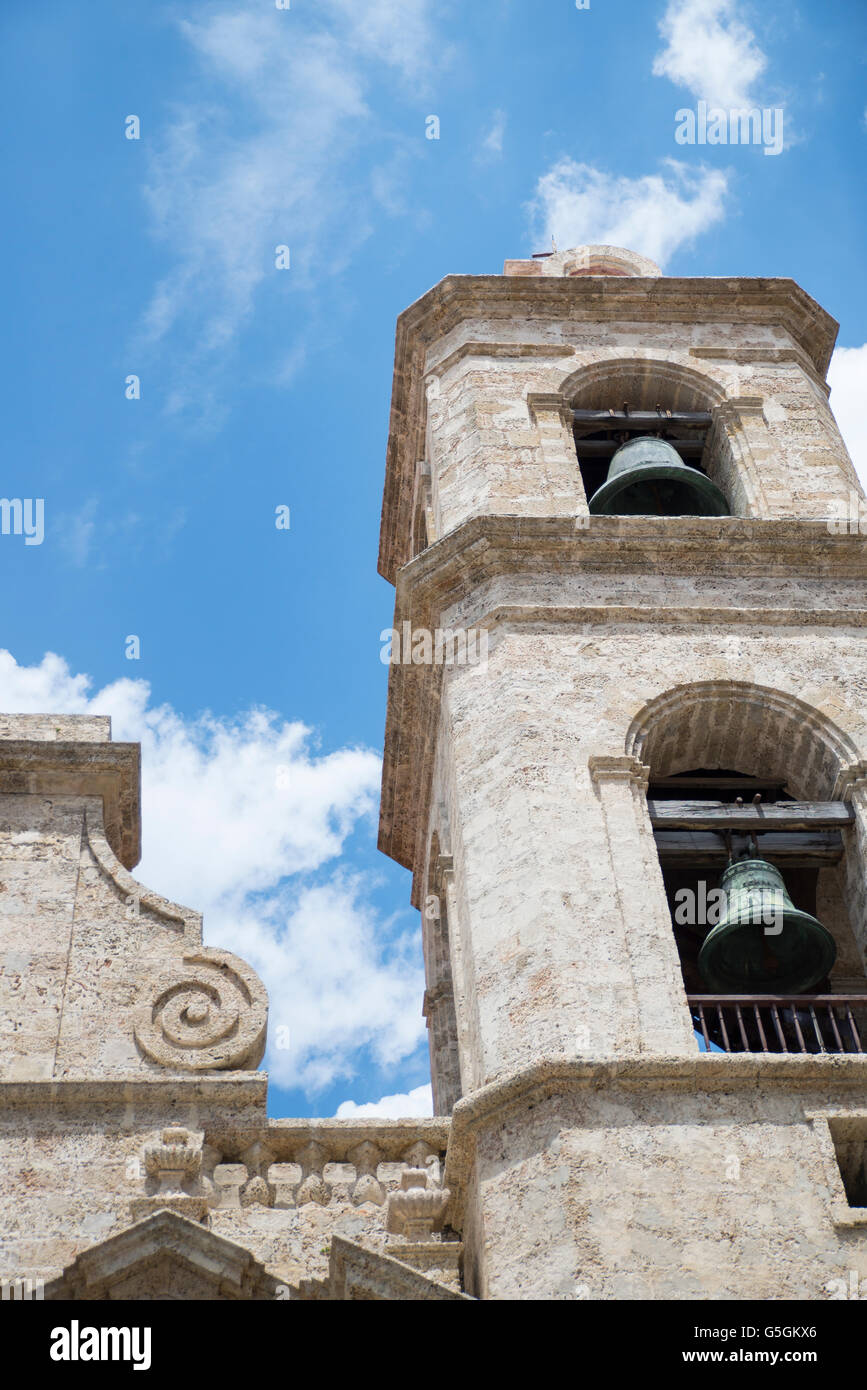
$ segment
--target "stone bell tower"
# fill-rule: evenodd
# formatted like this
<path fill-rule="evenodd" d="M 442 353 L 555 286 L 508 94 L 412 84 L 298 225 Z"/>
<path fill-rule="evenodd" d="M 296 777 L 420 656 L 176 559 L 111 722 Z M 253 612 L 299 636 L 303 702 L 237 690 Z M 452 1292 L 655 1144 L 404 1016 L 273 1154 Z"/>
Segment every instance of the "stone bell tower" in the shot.
<path fill-rule="evenodd" d="M 396 587 L 395 629 L 406 639 L 390 670 L 380 848 L 413 871 L 413 901 L 422 910 L 435 1110 L 452 1118 L 446 1170 L 451 1226 L 463 1233 L 466 1291 L 485 1298 L 825 1299 L 867 1277 L 867 650 L 867 548 L 857 526 L 863 494 L 829 406 L 825 379 L 837 325 L 791 279 L 666 277 L 648 260 L 614 247 L 586 247 L 506 265 L 503 276 L 449 276 L 399 317 L 379 569 Z M 711 923 L 678 919 L 674 905 L 717 889 L 728 862 L 774 865 L 789 915 L 780 939 L 732 937 L 742 969 L 728 995 L 714 994 L 698 957 Z M 813 968 L 783 972 L 802 951 L 788 927 L 805 915 L 833 939 Z M 460 635 L 486 633 L 485 660 L 467 660 Z"/>

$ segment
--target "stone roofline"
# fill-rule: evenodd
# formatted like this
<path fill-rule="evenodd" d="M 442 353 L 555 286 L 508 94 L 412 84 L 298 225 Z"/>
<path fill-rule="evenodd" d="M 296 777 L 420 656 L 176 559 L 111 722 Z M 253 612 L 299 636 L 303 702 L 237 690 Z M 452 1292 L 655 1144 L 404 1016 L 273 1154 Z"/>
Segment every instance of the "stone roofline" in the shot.
<path fill-rule="evenodd" d="M 425 394 L 429 347 L 464 321 L 474 318 L 502 319 L 505 326 L 524 310 L 534 318 L 533 343 L 496 338 L 469 345 L 476 354 L 518 357 L 529 354 L 554 360 L 575 355 L 568 343 L 540 338 L 544 318 L 661 323 L 773 325 L 786 330 L 809 368 L 822 383 L 825 379 L 840 325 L 791 278 L 743 277 L 678 277 L 599 274 L 563 275 L 545 274 L 521 276 L 511 273 L 500 276 L 447 276 L 404 311 L 397 320 L 394 371 L 378 566 L 380 574 L 394 584 L 398 570 L 410 557 L 410 516 L 415 468 L 423 454 L 427 413 Z"/>
<path fill-rule="evenodd" d="M 122 866 L 131 871 L 139 862 L 141 855 L 140 771 L 140 744 L 111 741 L 111 722 L 108 716 L 81 716 L 38 714 L 1 714 L 0 719 L 0 794 L 96 797 L 103 802 L 105 838 Z"/>

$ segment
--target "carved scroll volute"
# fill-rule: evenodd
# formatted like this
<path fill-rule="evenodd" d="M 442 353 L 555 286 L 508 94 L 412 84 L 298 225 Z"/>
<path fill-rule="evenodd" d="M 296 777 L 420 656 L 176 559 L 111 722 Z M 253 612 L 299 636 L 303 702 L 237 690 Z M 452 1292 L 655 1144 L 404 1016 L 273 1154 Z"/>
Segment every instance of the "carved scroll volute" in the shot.
<path fill-rule="evenodd" d="M 227 951 L 201 949 L 184 954 L 177 964 L 166 969 L 151 988 L 149 1000 L 138 1009 L 134 1023 L 134 1036 L 144 1056 L 172 1070 L 251 1069 L 257 1067 L 264 1053 L 267 1018 L 267 993 L 257 975 L 246 963 Z"/>

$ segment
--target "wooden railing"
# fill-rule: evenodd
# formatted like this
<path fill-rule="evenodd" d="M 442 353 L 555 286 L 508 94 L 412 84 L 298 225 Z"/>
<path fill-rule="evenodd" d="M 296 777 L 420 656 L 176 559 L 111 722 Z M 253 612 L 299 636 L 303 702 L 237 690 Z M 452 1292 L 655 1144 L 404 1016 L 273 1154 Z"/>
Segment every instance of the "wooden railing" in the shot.
<path fill-rule="evenodd" d="M 706 1051 L 720 1050 L 729 1053 L 864 1054 L 867 1050 L 867 995 L 803 995 L 795 996 L 702 994 L 687 996 L 696 1031 L 701 1034 Z"/>

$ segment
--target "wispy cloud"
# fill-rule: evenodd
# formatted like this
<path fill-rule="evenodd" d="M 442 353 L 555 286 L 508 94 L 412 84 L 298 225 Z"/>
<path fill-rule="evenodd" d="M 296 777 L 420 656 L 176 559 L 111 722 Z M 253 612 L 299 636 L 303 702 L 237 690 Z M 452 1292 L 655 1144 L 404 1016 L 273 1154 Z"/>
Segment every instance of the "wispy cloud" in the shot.
<path fill-rule="evenodd" d="M 198 18 L 195 9 L 178 21 L 178 31 L 196 67 L 188 101 L 173 110 L 151 157 L 145 192 L 152 231 L 165 247 L 171 265 L 155 288 L 144 317 L 139 348 L 171 347 L 176 384 L 167 404 L 171 412 L 219 410 L 219 386 L 207 377 L 231 352 L 265 288 L 281 297 L 308 288 L 343 269 L 371 232 L 377 207 L 398 216 L 406 209 L 372 190 L 358 151 L 376 141 L 400 147 L 405 132 L 384 128 L 374 108 L 383 67 L 413 96 L 448 53 L 432 24 L 433 0 L 323 0 L 310 15 L 237 1 Z M 290 246 L 291 271 L 277 270 L 274 257 L 278 245 Z"/>
<path fill-rule="evenodd" d="M 393 68 L 416 89 L 425 87 L 433 70 L 441 70 L 451 60 L 452 48 L 435 27 L 434 18 L 442 19 L 448 7 L 442 3 L 435 5 L 430 0 L 355 0 L 324 0 L 321 9 L 332 17 L 337 31 L 357 53 Z"/>
<path fill-rule="evenodd" d="M 480 149 L 480 158 L 483 162 L 500 158 L 503 152 L 503 144 L 507 120 L 506 112 L 498 108 L 494 113 L 492 125 L 482 141 Z"/>
<path fill-rule="evenodd" d="M 136 875 L 146 886 L 205 913 L 205 941 L 237 952 L 259 971 L 271 995 L 268 1068 L 277 1085 L 302 1087 L 311 1094 L 341 1078 L 349 1079 L 372 1061 L 392 1068 L 415 1051 L 425 1036 L 420 1006 L 424 983 L 416 924 L 382 920 L 370 903 L 371 881 L 347 868 L 341 857 L 350 834 L 376 814 L 381 762 L 373 751 L 352 747 L 317 756 L 311 729 L 255 709 L 232 721 L 207 715 L 187 720 L 167 705 L 154 705 L 146 681 L 122 679 L 94 693 L 88 675 L 74 673 L 60 657 L 48 653 L 36 666 L 20 666 L 9 652 L 0 651 L 0 709 L 11 712 L 106 713 L 112 716 L 114 738 L 142 743 L 142 807 L 144 856 Z"/>
<path fill-rule="evenodd" d="M 758 45 L 754 34 L 740 15 L 737 0 L 670 0 L 658 28 L 667 46 L 654 59 L 653 72 L 689 89 L 695 97 L 726 108 L 752 106 L 754 85 L 767 69 L 767 57 Z"/>
<path fill-rule="evenodd" d="M 96 529 L 96 519 L 98 503 L 96 498 L 89 498 L 75 513 L 68 513 L 58 516 L 56 527 L 60 549 L 68 562 L 78 568 L 85 566 L 90 558 Z"/>
<path fill-rule="evenodd" d="M 53 517 L 48 535 L 52 543 L 56 540 L 61 556 L 75 568 L 105 569 L 109 561 L 109 552 L 120 545 L 126 563 L 145 554 L 150 565 L 166 558 L 171 552 L 175 539 L 186 524 L 187 513 L 185 508 L 177 506 L 154 515 L 144 515 L 138 512 L 100 504 L 100 499 L 91 496 L 76 511 L 60 513 Z"/>
<path fill-rule="evenodd" d="M 619 245 L 648 256 L 663 266 L 678 249 L 723 219 L 728 180 L 726 172 L 699 167 L 693 169 L 673 159 L 664 161 L 663 173 L 630 179 L 564 157 L 539 179 L 530 211 L 534 232 L 540 244 L 554 237 L 561 248 L 592 243 Z"/>

